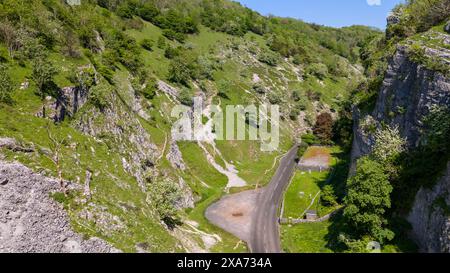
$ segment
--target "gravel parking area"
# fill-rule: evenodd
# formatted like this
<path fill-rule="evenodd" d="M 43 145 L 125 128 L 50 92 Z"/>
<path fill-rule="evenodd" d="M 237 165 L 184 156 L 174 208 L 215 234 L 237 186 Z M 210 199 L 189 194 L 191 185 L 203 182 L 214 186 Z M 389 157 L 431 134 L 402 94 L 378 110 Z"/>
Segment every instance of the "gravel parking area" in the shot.
<path fill-rule="evenodd" d="M 232 234 L 244 241 L 248 242 L 250 239 L 250 232 L 253 215 L 256 203 L 260 190 L 255 190 L 253 191 L 247 191 L 240 193 L 226 196 L 217 202 L 211 205 L 206 211 L 205 216 L 210 222 Z"/>

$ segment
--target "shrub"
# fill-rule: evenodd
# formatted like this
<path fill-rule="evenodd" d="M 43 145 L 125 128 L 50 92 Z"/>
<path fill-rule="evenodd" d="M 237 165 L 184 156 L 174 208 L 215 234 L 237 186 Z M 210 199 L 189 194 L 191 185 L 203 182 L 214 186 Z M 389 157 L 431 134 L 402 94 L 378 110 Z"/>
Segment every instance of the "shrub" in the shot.
<path fill-rule="evenodd" d="M 102 111 L 107 107 L 109 106 L 109 94 L 111 91 L 109 87 L 105 84 L 99 84 L 99 85 L 92 87 L 89 94 L 88 100 L 96 107 L 100 110 Z"/>
<path fill-rule="evenodd" d="M 140 44 L 141 44 L 141 45 L 145 50 L 152 51 L 153 49 L 152 50 L 153 46 L 153 41 L 149 39 L 146 39 L 142 40 Z"/>
<path fill-rule="evenodd" d="M 282 101 L 281 97 L 279 97 L 281 96 L 275 93 L 276 92 L 272 92 L 268 95 L 268 99 L 271 104 L 276 105 L 280 104 Z"/>
<path fill-rule="evenodd" d="M 7 69 L 5 65 L 0 65 L 0 102 L 6 103 L 10 103 L 12 102 L 11 95 L 14 89 L 14 86 L 12 81 L 7 71 Z"/>
<path fill-rule="evenodd" d="M 156 83 L 154 82 L 149 82 L 142 91 L 142 95 L 147 99 L 151 100 L 155 97 L 157 88 L 156 87 Z"/>
<path fill-rule="evenodd" d="M 401 153 L 405 151 L 406 145 L 406 139 L 402 138 L 399 131 L 398 127 L 391 127 L 389 126 L 383 129 L 377 129 L 374 135 L 375 142 L 374 146 L 372 150 L 372 154 L 375 160 L 379 161 L 380 163 L 384 163 L 393 162 Z"/>
<path fill-rule="evenodd" d="M 313 63 L 315 64 L 311 64 L 307 69 L 307 73 L 310 75 L 312 75 L 322 80 L 327 77 L 328 73 L 328 69 L 327 66 L 321 63 Z"/>
<path fill-rule="evenodd" d="M 193 104 L 193 99 L 190 92 L 187 88 L 183 88 L 179 94 L 178 100 L 184 105 L 191 107 Z"/>
<path fill-rule="evenodd" d="M 300 116 L 300 110 L 296 108 L 293 108 L 290 112 L 289 116 L 291 120 L 295 121 L 296 119 L 297 121 L 299 114 Z"/>
<path fill-rule="evenodd" d="M 181 47 L 176 47 L 168 46 L 165 51 L 164 54 L 165 57 L 169 59 L 172 59 L 181 55 L 181 51 L 182 51 Z"/>
<path fill-rule="evenodd" d="M 229 99 L 228 93 L 232 87 L 232 85 L 230 81 L 226 80 L 220 80 L 217 85 L 218 92 L 218 96 L 219 96 L 225 99 Z"/>
<path fill-rule="evenodd" d="M 181 43 L 185 42 L 186 36 L 184 33 L 180 33 L 175 31 L 171 29 L 164 29 L 162 33 L 163 35 L 164 36 L 170 40 L 175 40 Z"/>
<path fill-rule="evenodd" d="M 315 135 L 311 134 L 304 134 L 306 135 L 302 135 L 301 139 L 303 140 L 301 141 L 309 145 L 314 145 L 319 143 L 319 142 Z"/>
<path fill-rule="evenodd" d="M 206 57 L 202 56 L 200 56 L 196 61 L 196 75 L 194 75 L 196 79 L 207 79 L 212 80 L 213 78 L 213 73 L 215 69 L 215 65 L 214 64 L 211 60 Z"/>
<path fill-rule="evenodd" d="M 267 50 L 263 50 L 258 56 L 258 60 L 263 63 L 265 63 L 271 66 L 275 66 L 278 64 L 279 60 L 279 56 L 275 53 L 271 51 Z"/>
<path fill-rule="evenodd" d="M 157 47 L 161 49 L 165 48 L 166 46 L 166 39 L 162 36 L 161 35 L 158 39 L 157 43 Z"/>

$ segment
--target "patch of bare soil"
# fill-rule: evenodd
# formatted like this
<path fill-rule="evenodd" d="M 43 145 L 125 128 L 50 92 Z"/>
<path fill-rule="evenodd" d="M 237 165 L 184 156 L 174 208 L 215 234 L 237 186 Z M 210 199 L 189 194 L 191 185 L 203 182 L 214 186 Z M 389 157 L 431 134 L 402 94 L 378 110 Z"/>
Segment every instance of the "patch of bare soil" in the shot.
<path fill-rule="evenodd" d="M 300 159 L 299 166 L 300 168 L 306 170 L 323 170 L 328 169 L 331 162 L 331 159 L 330 150 L 326 147 L 313 146 L 313 147 L 308 148 L 301 160 Z"/>

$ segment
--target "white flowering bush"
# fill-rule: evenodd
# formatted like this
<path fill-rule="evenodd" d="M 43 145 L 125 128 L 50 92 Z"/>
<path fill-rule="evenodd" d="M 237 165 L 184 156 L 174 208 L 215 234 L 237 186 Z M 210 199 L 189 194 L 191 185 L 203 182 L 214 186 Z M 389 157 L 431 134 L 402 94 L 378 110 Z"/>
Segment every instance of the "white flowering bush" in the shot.
<path fill-rule="evenodd" d="M 389 126 L 385 128 L 381 128 L 377 129 L 374 135 L 374 139 L 375 141 L 372 154 L 375 159 L 380 162 L 385 162 L 389 161 L 393 159 L 400 154 L 405 151 L 406 147 L 406 139 L 401 137 L 399 131 L 398 126 L 393 127 Z"/>

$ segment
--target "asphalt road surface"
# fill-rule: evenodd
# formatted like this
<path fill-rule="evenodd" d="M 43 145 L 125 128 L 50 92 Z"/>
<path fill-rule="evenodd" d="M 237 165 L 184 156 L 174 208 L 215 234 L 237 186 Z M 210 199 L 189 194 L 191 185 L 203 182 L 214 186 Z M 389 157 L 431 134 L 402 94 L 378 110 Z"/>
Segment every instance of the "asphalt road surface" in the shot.
<path fill-rule="evenodd" d="M 296 163 L 295 161 L 298 148 L 296 144 L 281 160 L 278 168 L 269 185 L 260 192 L 257 202 L 256 209 L 254 214 L 251 229 L 251 234 L 249 246 L 252 253 L 280 253 L 281 249 L 280 236 L 278 218 L 278 210 L 282 202 L 284 190 L 288 185 L 295 168 Z"/>

